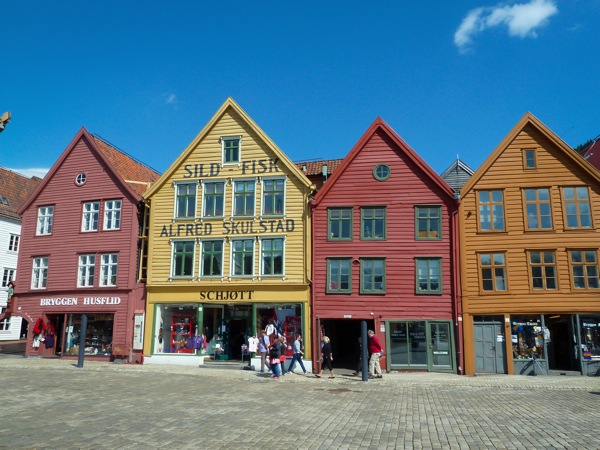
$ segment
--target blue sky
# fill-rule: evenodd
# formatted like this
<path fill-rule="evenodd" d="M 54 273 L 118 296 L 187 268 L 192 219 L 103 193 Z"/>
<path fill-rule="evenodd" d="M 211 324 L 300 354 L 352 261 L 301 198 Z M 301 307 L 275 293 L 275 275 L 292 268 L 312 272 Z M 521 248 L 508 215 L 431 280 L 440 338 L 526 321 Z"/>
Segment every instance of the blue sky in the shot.
<path fill-rule="evenodd" d="M 230 95 L 293 161 L 344 157 L 376 117 L 380 116 L 439 174 L 459 157 L 475 170 L 528 110 L 573 147 L 600 135 L 600 0 L 439 1 L 425 0 L 414 2 L 389 1 L 215 2 L 193 1 L 87 1 L 31 2 L 3 2 L 0 11 L 0 112 L 11 111 L 12 119 L 0 136 L 0 166 L 27 173 L 33 168 L 48 170 L 82 126 L 159 171 L 165 171 Z"/>

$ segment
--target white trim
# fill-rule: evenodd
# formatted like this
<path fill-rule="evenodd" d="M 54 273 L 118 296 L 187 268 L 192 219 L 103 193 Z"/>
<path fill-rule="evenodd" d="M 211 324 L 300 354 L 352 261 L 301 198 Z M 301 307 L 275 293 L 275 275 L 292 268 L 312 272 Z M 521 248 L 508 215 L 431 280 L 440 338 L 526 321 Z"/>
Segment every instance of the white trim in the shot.
<path fill-rule="evenodd" d="M 247 177 L 245 178 L 236 178 L 232 179 L 232 198 L 231 202 L 232 208 L 230 218 L 231 220 L 236 219 L 252 219 L 256 220 L 257 194 L 258 177 Z M 235 189 L 236 183 L 241 182 L 246 182 L 249 181 L 254 181 L 254 195 L 253 210 L 252 215 L 235 215 L 236 204 L 235 203 L 235 197 L 236 193 Z"/>
<path fill-rule="evenodd" d="M 286 259 L 286 246 L 287 236 L 265 236 L 258 238 L 259 244 L 259 280 L 263 278 L 275 278 L 286 277 L 286 271 L 285 273 L 286 265 L 285 263 Z M 276 239 L 280 239 L 283 241 L 282 260 L 282 274 L 273 274 L 275 275 L 267 274 L 267 275 L 263 273 L 263 240 L 274 240 Z"/>
<path fill-rule="evenodd" d="M 272 176 L 264 177 L 264 175 L 260 181 L 261 183 L 261 211 L 260 218 L 285 218 L 286 214 L 287 184 L 287 176 L 283 176 Z M 264 209 L 265 205 L 264 197 L 265 193 L 264 185 L 266 181 L 274 181 L 277 180 L 283 180 L 284 183 L 283 188 L 283 214 L 273 214 L 265 215 Z"/>
<path fill-rule="evenodd" d="M 201 220 L 208 219 L 221 219 L 225 218 L 225 208 L 226 202 L 225 202 L 227 195 L 227 188 L 226 190 L 227 183 L 227 179 L 216 179 L 212 180 L 200 180 L 202 193 L 201 196 L 201 209 L 200 216 Z M 217 184 L 222 182 L 223 186 L 223 214 L 220 216 L 205 216 L 204 212 L 205 202 L 205 184 Z"/>
<path fill-rule="evenodd" d="M 170 242 L 172 248 L 171 251 L 171 259 L 169 281 L 176 280 L 194 280 L 194 274 L 196 273 L 195 266 L 195 260 L 197 241 L 199 241 L 195 238 L 188 239 L 184 238 L 179 238 L 175 239 L 171 239 Z M 175 262 L 174 257 L 174 247 L 177 242 L 193 242 L 194 247 L 193 250 L 193 257 L 191 275 L 187 276 L 174 275 Z"/>
<path fill-rule="evenodd" d="M 230 239 L 230 264 L 229 279 L 236 278 L 254 279 L 255 275 L 255 250 L 256 252 L 255 245 L 256 239 L 253 237 L 242 238 Z M 252 275 L 234 275 L 234 265 L 233 250 L 234 242 L 239 241 L 245 241 L 248 240 L 252 241 Z"/>
<path fill-rule="evenodd" d="M 229 166 L 240 165 L 242 160 L 242 135 L 234 135 L 232 136 L 222 136 L 218 139 L 221 145 L 221 166 Z M 239 141 L 238 146 L 238 160 L 233 162 L 225 162 L 225 155 L 224 142 L 227 140 L 234 140 L 236 139 Z"/>
<path fill-rule="evenodd" d="M 185 181 L 174 181 L 173 184 L 174 193 L 173 204 L 173 221 L 180 220 L 195 220 L 199 217 L 198 214 L 198 187 L 199 183 L 198 180 L 193 180 Z M 195 199 L 194 216 L 177 217 L 178 210 L 177 209 L 177 197 L 178 199 L 177 187 L 180 185 L 188 185 L 193 183 L 195 186 Z"/>
<path fill-rule="evenodd" d="M 199 239 L 200 248 L 199 252 L 200 256 L 198 276 L 198 279 L 223 279 L 225 271 L 224 270 L 225 238 L 206 238 L 204 239 Z M 202 275 L 203 271 L 204 258 L 203 251 L 203 242 L 214 242 L 219 240 L 222 244 L 221 269 L 221 275 L 207 276 Z"/>

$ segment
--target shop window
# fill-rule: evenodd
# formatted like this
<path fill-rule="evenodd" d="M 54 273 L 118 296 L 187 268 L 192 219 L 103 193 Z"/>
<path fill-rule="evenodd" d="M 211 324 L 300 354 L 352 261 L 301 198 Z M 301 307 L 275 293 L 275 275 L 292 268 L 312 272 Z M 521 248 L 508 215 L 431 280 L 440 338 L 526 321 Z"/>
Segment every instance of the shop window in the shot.
<path fill-rule="evenodd" d="M 113 314 L 88 314 L 85 340 L 84 355 L 110 356 L 112 353 L 114 318 Z M 68 314 L 65 330 L 64 355 L 78 355 L 81 343 L 82 319 L 82 314 Z"/>
<path fill-rule="evenodd" d="M 386 240 L 386 207 L 361 207 L 361 239 L 366 240 Z"/>
<path fill-rule="evenodd" d="M 252 217 L 255 213 L 255 180 L 239 180 L 234 182 L 234 200 L 233 198 L 234 208 L 233 215 L 239 217 Z"/>
<path fill-rule="evenodd" d="M 233 164 L 241 162 L 241 137 L 237 137 L 222 137 L 221 139 L 223 158 L 223 164 Z"/>
<path fill-rule="evenodd" d="M 428 361 L 427 350 L 426 325 L 425 321 L 409 321 L 405 322 L 389 322 L 390 349 L 388 353 L 391 365 L 414 366 L 426 366 Z"/>
<path fill-rule="evenodd" d="M 541 318 L 538 314 L 534 316 L 511 316 L 511 337 L 513 352 L 513 358 L 518 359 L 529 359 L 533 357 L 540 359 L 545 359 L 544 346 L 544 334 L 549 332 L 542 328 Z"/>
<path fill-rule="evenodd" d="M 386 288 L 385 259 L 367 258 L 363 258 L 360 260 L 361 270 L 360 293 L 365 294 L 385 294 Z"/>
<path fill-rule="evenodd" d="M 206 240 L 202 242 L 202 260 L 201 277 L 223 277 L 223 240 Z"/>
<path fill-rule="evenodd" d="M 207 218 L 212 217 L 223 217 L 224 213 L 224 198 L 225 182 L 205 182 L 203 185 L 203 217 Z"/>
<path fill-rule="evenodd" d="M 416 290 L 417 294 L 439 294 L 442 292 L 441 277 L 441 258 L 416 258 L 416 267 L 417 277 L 416 284 L 417 288 Z"/>
<path fill-rule="evenodd" d="M 441 206 L 418 206 L 415 208 L 416 224 L 416 240 L 437 240 L 441 239 Z"/>
<path fill-rule="evenodd" d="M 580 334 L 582 349 L 582 355 L 584 360 L 593 360 L 597 361 L 600 360 L 600 315 L 582 315 L 580 318 Z"/>
<path fill-rule="evenodd" d="M 95 266 L 96 258 L 95 254 L 90 254 L 86 255 L 79 255 L 78 278 L 78 287 L 93 287 L 94 285 Z"/>
<path fill-rule="evenodd" d="M 481 288 L 483 292 L 507 291 L 506 268 L 505 256 L 504 253 L 481 253 L 479 256 L 481 283 Z"/>
<path fill-rule="evenodd" d="M 117 282 L 118 256 L 115 252 L 114 254 L 105 254 L 101 255 L 101 269 L 99 287 L 115 287 Z"/>
<path fill-rule="evenodd" d="M 503 191 L 499 190 L 494 190 L 490 191 L 478 191 L 479 228 L 480 231 L 505 231 L 504 208 Z"/>
<path fill-rule="evenodd" d="M 82 223 L 81 231 L 85 232 L 89 232 L 98 231 L 99 212 L 100 208 L 100 202 L 87 202 L 83 204 L 83 208 Z"/>
<path fill-rule="evenodd" d="M 327 258 L 327 283 L 326 292 L 334 294 L 339 293 L 349 293 L 352 291 L 351 276 L 351 258 Z"/>
<path fill-rule="evenodd" d="M 38 219 L 36 231 L 36 235 L 48 235 L 52 234 L 54 206 L 43 206 L 38 209 Z"/>
<path fill-rule="evenodd" d="M 563 194 L 564 209 L 566 218 L 566 224 L 567 228 L 591 228 L 592 226 L 590 201 L 589 196 L 589 192 L 587 187 L 565 187 L 562 192 Z"/>
<path fill-rule="evenodd" d="M 525 189 L 524 193 L 525 197 L 526 225 L 528 230 L 543 230 L 552 229 L 552 216 L 550 200 L 550 190 L 546 188 L 539 188 L 535 189 Z"/>
<path fill-rule="evenodd" d="M 11 234 L 10 236 L 8 250 L 10 252 L 18 252 L 18 251 L 20 236 L 15 234 Z"/>
<path fill-rule="evenodd" d="M 280 216 L 284 214 L 285 194 L 285 178 L 280 178 L 278 179 L 263 179 L 262 194 L 262 214 L 265 216 Z"/>
<path fill-rule="evenodd" d="M 110 200 L 105 202 L 104 211 L 104 215 L 103 230 L 116 230 L 120 229 L 121 220 L 122 200 Z"/>
<path fill-rule="evenodd" d="M 197 183 L 175 183 L 175 218 L 179 219 L 194 218 L 196 209 Z"/>
<path fill-rule="evenodd" d="M 202 353 L 206 348 L 205 339 L 202 338 L 202 331 L 198 329 L 198 306 L 186 304 L 172 305 L 162 305 L 157 305 L 154 337 L 154 353 L 172 353 L 193 354 Z"/>
<path fill-rule="evenodd" d="M 31 284 L 31 289 L 45 289 L 47 286 L 47 281 L 49 258 L 47 257 L 37 257 L 33 259 L 32 279 Z"/>
<path fill-rule="evenodd" d="M 529 258 L 532 290 L 552 290 L 557 289 L 557 282 L 556 261 L 554 251 L 529 251 Z"/>
<path fill-rule="evenodd" d="M 231 276 L 252 276 L 254 273 L 253 269 L 254 261 L 254 239 L 244 239 L 240 240 L 232 240 L 231 247 L 232 247 L 231 270 Z"/>
<path fill-rule="evenodd" d="M 597 256 L 597 250 L 571 250 L 569 253 L 569 258 L 573 280 L 573 287 L 576 289 L 596 289 L 600 288 L 599 274 Z"/>
<path fill-rule="evenodd" d="M 284 238 L 275 238 L 273 239 L 261 239 L 261 276 L 279 276 L 284 275 Z"/>
<path fill-rule="evenodd" d="M 340 208 L 328 208 L 328 240 L 352 240 L 353 211 L 351 207 L 344 207 Z"/>
<path fill-rule="evenodd" d="M 171 277 L 193 277 L 194 269 L 195 241 L 191 240 L 187 241 L 173 241 L 172 246 L 172 254 Z"/>
<path fill-rule="evenodd" d="M 257 305 L 256 311 L 257 317 L 257 336 L 259 336 L 262 330 L 266 330 L 272 339 L 275 336 L 285 336 L 287 343 L 287 352 L 290 357 L 293 353 L 292 346 L 297 334 L 303 335 L 302 324 L 302 308 L 300 304 L 279 304 L 277 305 Z"/>

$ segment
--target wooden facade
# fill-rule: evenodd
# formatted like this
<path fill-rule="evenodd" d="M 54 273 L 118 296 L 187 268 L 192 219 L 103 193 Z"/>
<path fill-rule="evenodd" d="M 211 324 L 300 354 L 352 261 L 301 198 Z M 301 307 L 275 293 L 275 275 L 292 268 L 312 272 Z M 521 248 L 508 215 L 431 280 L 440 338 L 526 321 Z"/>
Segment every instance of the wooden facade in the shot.
<path fill-rule="evenodd" d="M 289 344 L 297 333 L 304 333 L 306 346 L 309 341 L 309 310 L 310 226 L 308 211 L 308 198 L 312 191 L 310 181 L 232 99 L 227 99 L 206 126 L 179 156 L 145 197 L 150 209 L 148 232 L 148 248 L 147 307 L 148 315 L 144 353 L 149 363 L 202 364 L 205 359 L 240 359 L 245 355 L 240 350 L 250 336 L 259 334 L 269 321 L 274 321 L 288 338 Z M 190 336 L 201 341 L 194 347 L 190 342 Z"/>
<path fill-rule="evenodd" d="M 466 373 L 470 375 L 481 372 L 508 373 L 529 373 L 542 370 L 585 372 L 592 361 L 588 354 L 586 341 L 595 331 L 582 329 L 584 323 L 600 322 L 600 291 L 598 280 L 598 252 L 600 245 L 600 175 L 596 170 L 529 112 L 516 125 L 462 188 L 460 210 L 462 295 Z"/>
<path fill-rule="evenodd" d="M 158 174 L 88 133 L 83 127 L 56 162 L 38 187 L 19 211 L 23 218 L 20 253 L 17 274 L 13 315 L 22 317 L 29 323 L 26 356 L 78 355 L 83 314 L 88 320 L 86 343 L 86 355 L 108 357 L 112 355 L 129 356 L 134 349 L 134 316 L 137 312 L 142 319 L 145 307 L 145 286 L 137 281 L 138 240 L 141 194 L 151 182 L 158 178 Z M 45 328 L 35 329 L 38 322 L 43 322 Z M 39 336 L 47 338 L 40 342 Z"/>
<path fill-rule="evenodd" d="M 312 204 L 313 235 L 313 319 L 317 330 L 331 338 L 337 367 L 343 365 L 355 369 L 357 359 L 357 339 L 360 335 L 360 324 L 363 320 L 375 331 L 384 347 L 385 356 L 381 364 L 389 369 L 456 371 L 460 364 L 457 360 L 457 287 L 455 283 L 455 224 L 457 207 L 452 189 L 379 117 L 368 129 L 317 194 Z"/>

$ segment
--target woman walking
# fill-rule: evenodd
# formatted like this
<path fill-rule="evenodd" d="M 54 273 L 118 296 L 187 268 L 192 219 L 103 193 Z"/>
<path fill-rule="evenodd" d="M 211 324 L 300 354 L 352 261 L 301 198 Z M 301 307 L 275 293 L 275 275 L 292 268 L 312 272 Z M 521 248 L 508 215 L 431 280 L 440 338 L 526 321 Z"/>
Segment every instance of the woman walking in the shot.
<path fill-rule="evenodd" d="M 320 373 L 315 376 L 320 379 L 322 374 L 326 365 L 330 373 L 330 377 L 331 379 L 335 378 L 333 371 L 332 364 L 333 358 L 330 339 L 326 336 L 324 336 L 323 341 L 324 343 L 321 350 L 322 354 L 322 364 Z"/>

